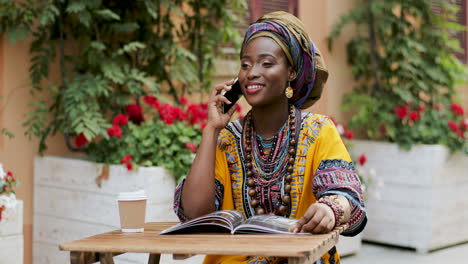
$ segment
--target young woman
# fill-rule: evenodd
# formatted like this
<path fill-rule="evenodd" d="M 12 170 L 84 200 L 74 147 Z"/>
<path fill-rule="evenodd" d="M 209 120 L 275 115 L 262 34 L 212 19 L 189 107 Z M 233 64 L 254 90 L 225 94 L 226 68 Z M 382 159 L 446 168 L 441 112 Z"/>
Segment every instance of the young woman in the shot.
<path fill-rule="evenodd" d="M 275 12 L 266 15 L 250 26 L 246 33 L 240 55 L 241 66 L 238 77 L 243 95 L 252 108 L 245 118 L 229 122 L 237 106 L 232 107 L 227 113 L 223 113 L 223 104 L 231 104 L 222 94 L 222 90 L 229 91 L 233 81 L 216 86 L 209 99 L 209 116 L 195 160 L 185 181 L 178 186 L 175 196 L 175 210 L 182 221 L 200 216 L 217 210 L 232 209 L 240 211 L 247 217 L 257 214 L 275 214 L 299 219 L 294 232 L 327 233 L 340 224 L 348 223 L 349 227 L 343 235 L 356 235 L 365 227 L 366 219 L 360 182 L 349 155 L 332 121 L 326 116 L 304 112 L 299 109 L 308 107 L 318 100 L 328 74 L 318 50 L 308 37 L 300 20 L 287 12 Z M 286 259 L 258 256 L 208 256 L 204 263 L 285 263 Z M 323 256 L 320 263 L 339 263 L 339 255 L 334 248 Z"/>

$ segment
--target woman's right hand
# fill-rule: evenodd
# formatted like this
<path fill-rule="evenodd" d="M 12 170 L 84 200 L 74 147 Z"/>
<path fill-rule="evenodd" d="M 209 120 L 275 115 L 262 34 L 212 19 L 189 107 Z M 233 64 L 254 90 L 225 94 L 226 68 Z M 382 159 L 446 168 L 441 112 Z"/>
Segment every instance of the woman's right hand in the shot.
<path fill-rule="evenodd" d="M 227 125 L 238 106 L 236 105 L 230 108 L 228 112 L 224 114 L 223 104 L 231 104 L 231 102 L 224 96 L 222 94 L 223 91 L 229 91 L 234 83 L 236 81 L 232 80 L 215 86 L 210 96 L 208 103 L 208 116 L 207 125 L 217 130 L 221 130 Z"/>

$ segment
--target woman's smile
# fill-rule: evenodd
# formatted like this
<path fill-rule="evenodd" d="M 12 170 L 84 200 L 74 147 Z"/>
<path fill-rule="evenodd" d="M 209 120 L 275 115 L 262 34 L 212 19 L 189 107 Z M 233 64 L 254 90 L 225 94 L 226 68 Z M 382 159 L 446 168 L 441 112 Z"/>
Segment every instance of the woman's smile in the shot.
<path fill-rule="evenodd" d="M 261 91 L 265 86 L 265 85 L 260 83 L 248 82 L 245 88 L 246 93 L 249 94 L 255 94 Z"/>

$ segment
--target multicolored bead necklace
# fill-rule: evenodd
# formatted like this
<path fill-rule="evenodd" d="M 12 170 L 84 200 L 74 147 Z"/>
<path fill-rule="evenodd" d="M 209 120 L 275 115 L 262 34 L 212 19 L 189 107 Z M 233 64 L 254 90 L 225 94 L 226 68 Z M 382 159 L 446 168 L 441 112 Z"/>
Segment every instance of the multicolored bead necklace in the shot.
<path fill-rule="evenodd" d="M 257 184 L 262 185 L 266 185 L 274 183 L 284 179 L 285 181 L 283 190 L 284 194 L 281 198 L 280 204 L 275 208 L 274 214 L 285 216 L 289 213 L 291 201 L 291 186 L 296 150 L 296 115 L 294 106 L 290 105 L 288 121 L 280 130 L 278 134 L 266 142 L 259 136 L 255 135 L 252 126 L 252 115 L 250 111 L 246 118 L 244 134 L 244 142 L 243 146 L 245 155 L 246 181 L 248 188 L 248 194 L 251 198 L 250 202 L 250 206 L 255 209 L 255 214 L 265 214 L 266 212 L 259 198 L 256 189 Z M 269 151 L 265 150 L 271 147 Z"/>

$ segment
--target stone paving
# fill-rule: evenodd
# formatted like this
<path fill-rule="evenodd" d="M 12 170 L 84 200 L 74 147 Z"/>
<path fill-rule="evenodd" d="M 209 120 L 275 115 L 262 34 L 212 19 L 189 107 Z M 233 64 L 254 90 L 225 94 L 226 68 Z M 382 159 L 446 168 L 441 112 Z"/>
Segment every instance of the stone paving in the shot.
<path fill-rule="evenodd" d="M 367 243 L 363 243 L 361 250 L 355 255 L 343 257 L 340 264 L 418 264 L 434 264 L 457 263 L 463 264 L 468 262 L 467 258 L 468 248 L 468 243 L 466 243 L 434 251 L 426 254 L 422 254 L 410 249 L 404 249 L 395 247 L 379 245 Z"/>

